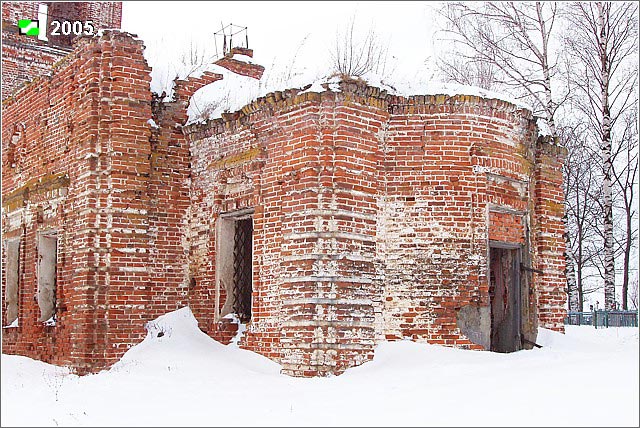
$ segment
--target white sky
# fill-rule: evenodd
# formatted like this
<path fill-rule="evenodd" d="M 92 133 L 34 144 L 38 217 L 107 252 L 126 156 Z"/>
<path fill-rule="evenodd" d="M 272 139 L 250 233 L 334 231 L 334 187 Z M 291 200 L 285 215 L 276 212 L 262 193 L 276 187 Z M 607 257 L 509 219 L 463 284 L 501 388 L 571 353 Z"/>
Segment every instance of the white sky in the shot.
<path fill-rule="evenodd" d="M 434 22 L 436 3 L 388 1 L 382 2 L 325 2 L 317 1 L 259 2 L 179 1 L 123 1 L 123 30 L 136 34 L 144 41 L 147 48 L 146 57 L 155 71 L 152 75 L 157 86 L 166 65 L 178 62 L 178 58 L 192 40 L 201 46 L 206 46 L 214 54 L 214 32 L 220 29 L 222 25 L 231 23 L 248 27 L 249 47 L 253 49 L 255 61 L 268 69 L 275 64 L 282 68 L 289 65 L 300 47 L 295 63 L 296 68 L 304 67 L 327 68 L 329 61 L 329 51 L 334 46 L 336 34 L 339 29 L 343 30 L 355 16 L 355 30 L 361 35 L 373 28 L 383 43 L 388 43 L 388 66 L 395 69 L 399 79 L 409 78 L 431 72 L 433 63 L 430 59 L 433 51 L 432 35 L 434 31 Z"/>

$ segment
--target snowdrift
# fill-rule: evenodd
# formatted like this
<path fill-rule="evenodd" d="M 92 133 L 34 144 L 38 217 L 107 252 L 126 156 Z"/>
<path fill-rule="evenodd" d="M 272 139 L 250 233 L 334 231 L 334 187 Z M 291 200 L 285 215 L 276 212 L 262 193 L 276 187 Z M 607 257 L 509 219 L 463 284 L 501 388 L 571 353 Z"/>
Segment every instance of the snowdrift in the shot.
<path fill-rule="evenodd" d="M 307 379 L 293 378 L 279 374 L 279 364 L 233 345 L 223 346 L 201 332 L 189 308 L 181 308 L 147 324 L 148 336 L 110 369 L 94 375 L 79 377 L 65 369 L 20 356 L 2 355 L 2 426 L 23 426 L 350 426 L 523 426 L 583 425 L 588 426 L 638 426 L 638 328 L 595 329 L 591 327 L 568 327 L 566 335 L 541 329 L 537 340 L 544 348 L 507 354 L 463 350 L 406 341 L 379 344 L 372 361 L 336 377 Z"/>

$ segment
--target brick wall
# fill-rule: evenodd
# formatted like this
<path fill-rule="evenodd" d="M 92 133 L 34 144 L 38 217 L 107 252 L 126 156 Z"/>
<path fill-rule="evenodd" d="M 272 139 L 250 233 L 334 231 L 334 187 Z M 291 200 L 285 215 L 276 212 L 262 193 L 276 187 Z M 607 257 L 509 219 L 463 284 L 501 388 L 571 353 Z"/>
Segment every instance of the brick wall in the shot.
<path fill-rule="evenodd" d="M 22 19 L 39 19 L 38 12 L 40 3 L 48 6 L 48 19 L 49 25 L 52 19 L 75 21 L 93 21 L 96 30 L 108 28 L 113 29 L 121 28 L 122 6 L 121 2 L 2 2 L 2 99 L 9 97 L 19 87 L 37 77 L 50 73 L 52 66 L 70 52 L 74 35 L 68 35 L 50 36 L 48 41 L 43 41 L 35 37 L 20 35 L 17 26 L 17 20 Z M 45 28 L 41 22 L 41 31 L 46 31 L 48 35 L 51 27 Z"/>
<path fill-rule="evenodd" d="M 48 2 L 48 19 L 49 23 L 53 20 L 82 21 L 80 22 L 92 21 L 96 30 L 113 29 L 120 29 L 122 18 L 122 2 Z M 71 47 L 74 36 L 73 34 L 69 35 L 59 34 L 61 35 L 49 35 L 49 44 L 54 45 Z"/>
<path fill-rule="evenodd" d="M 566 149 L 558 146 L 547 138 L 541 138 L 538 143 L 538 148 L 536 152 L 535 177 L 535 224 L 534 228 L 537 262 L 538 266 L 544 273 L 538 277 L 538 306 L 540 314 L 540 326 L 563 332 L 566 313 L 565 304 L 567 300 L 566 289 L 564 252 L 565 248 L 565 242 L 563 238 L 564 226 L 562 219 L 565 210 L 562 188 L 562 162 L 566 154 Z"/>
<path fill-rule="evenodd" d="M 144 339 L 146 321 L 188 304 L 201 319 L 211 318 L 213 290 L 202 277 L 194 274 L 190 224 L 192 209 L 190 194 L 191 173 L 190 148 L 179 124 L 186 122 L 188 101 L 197 89 L 222 77 L 208 72 L 199 78 L 176 82 L 176 100 L 164 103 L 150 93 L 150 69 L 144 59 L 142 42 L 125 33 L 106 31 L 102 37 L 80 40 L 72 52 L 55 66 L 51 74 L 36 78 L 3 102 L 3 239 L 22 238 L 18 327 L 4 328 L 3 347 L 5 352 L 22 354 L 58 364 L 68 364 L 81 373 L 98 370 L 112 364 L 130 347 Z M 39 233 L 55 231 L 58 237 L 56 324 L 48 327 L 38 320 L 39 310 L 35 297 L 38 287 L 36 241 Z M 228 342 L 238 326 L 231 324 L 217 328 Z M 3 309 L 3 327 L 7 324 L 5 303 Z M 246 64 L 251 71 L 260 66 Z M 3 273 L 8 261 L 3 259 Z"/>
<path fill-rule="evenodd" d="M 466 313 L 478 313 L 481 318 L 489 303 L 488 286 L 488 245 L 490 240 L 513 244 L 524 244 L 529 238 L 525 226 L 531 214 L 525 210 L 532 194 L 530 165 L 535 142 L 530 114 L 506 102 L 463 96 L 450 97 L 438 96 L 395 101 L 399 104 L 393 108 L 387 141 L 388 163 L 384 173 L 387 178 L 383 226 L 384 257 L 387 261 L 386 277 L 385 322 L 387 338 L 409 337 L 413 339 L 474 349 L 486 347 L 486 331 L 480 329 L 464 332 L 461 326 Z M 524 323 L 524 331 L 535 333 L 533 318 Z M 524 304 L 529 305 L 528 291 L 523 283 Z M 484 340 L 470 341 L 471 336 L 485 336 Z"/>
<path fill-rule="evenodd" d="M 207 291 L 208 312 L 196 314 L 208 333 L 217 338 L 227 335 L 225 322 L 219 322 L 228 297 L 215 272 L 220 214 L 243 208 L 254 207 L 254 244 L 253 317 L 241 345 L 282 362 L 284 373 L 306 376 L 339 373 L 372 357 L 375 341 L 405 338 L 473 349 L 487 349 L 489 304 L 488 257 L 491 241 L 521 247 L 523 262 L 545 270 L 544 279 L 526 274 L 522 281 L 523 337 L 535 342 L 539 312 L 542 326 L 549 326 L 547 313 L 561 317 L 563 280 L 544 267 L 561 261 L 560 243 L 547 252 L 540 239 L 544 236 L 562 237 L 556 218 L 540 214 L 539 206 L 561 195 L 561 183 L 555 175 L 564 155 L 560 149 L 543 158 L 551 149 L 536 140 L 536 128 L 530 113 L 506 102 L 466 96 L 393 97 L 355 81 L 344 81 L 337 92 L 299 94 L 296 90 L 273 93 L 222 119 L 185 128 L 192 146 L 192 270 Z M 538 296 L 549 309 L 538 308 Z M 544 190 L 540 174 L 545 174 Z"/>
<path fill-rule="evenodd" d="M 16 24 L 19 19 L 37 19 L 39 4 L 39 2 L 10 2 L 4 3 L 3 1 L 2 9 L 3 30 L 8 30 L 8 28 L 4 28 L 4 23 L 6 22 L 13 26 L 12 31 L 17 33 Z"/>
<path fill-rule="evenodd" d="M 229 245 L 228 226 L 236 215 L 253 216 L 252 317 L 240 345 L 280 362 L 285 373 L 297 376 L 336 374 L 372 358 L 376 342 L 403 338 L 472 349 L 489 348 L 489 254 L 493 245 L 510 245 L 521 249 L 523 264 L 543 272 L 526 271 L 521 282 L 523 336 L 534 342 L 538 324 L 561 331 L 564 299 L 561 168 L 565 150 L 537 136 L 532 114 L 507 102 L 463 95 L 398 97 L 354 80 L 341 81 L 339 91 L 301 93 L 298 89 L 272 93 L 223 118 L 184 127 L 189 99 L 197 89 L 222 77 L 213 73 L 175 83 L 175 99 L 165 103 L 150 94 L 149 68 L 144 59 L 142 42 L 124 33 L 108 31 L 101 37 L 80 40 L 72 52 L 54 67 L 52 75 L 37 78 L 3 102 L 3 239 L 21 238 L 18 327 L 3 328 L 3 350 L 71 366 L 81 373 L 106 368 L 145 336 L 145 322 L 188 303 L 204 332 L 227 344 L 238 329 L 232 318 L 232 290 L 224 274 Z M 36 263 L 38 235 L 55 231 L 59 239 L 56 325 L 44 325 L 38 318 Z M 262 67 L 237 61 L 231 68 L 242 75 L 260 77 Z M 3 297 L 8 260 L 3 259 Z M 7 325 L 5 300 L 1 320 Z"/>
<path fill-rule="evenodd" d="M 188 150 L 178 129 L 152 134 L 153 127 L 148 122 L 152 115 L 149 68 L 143 58 L 143 43 L 124 33 L 106 32 L 103 37 L 83 40 L 69 56 L 54 68 L 53 76 L 36 79 L 3 103 L 3 238 L 18 236 L 22 238 L 19 317 L 19 328 L 4 328 L 3 352 L 23 354 L 59 364 L 69 364 L 80 372 L 92 371 L 111 365 L 132 345 L 142 340 L 146 321 L 179 307 L 186 292 L 186 252 L 180 226 L 186 226 L 188 161 Z M 59 238 L 56 326 L 46 326 L 38 321 L 36 265 L 38 254 L 35 246 L 38 233 L 55 229 Z M 3 306 L 3 326 L 6 311 Z"/>

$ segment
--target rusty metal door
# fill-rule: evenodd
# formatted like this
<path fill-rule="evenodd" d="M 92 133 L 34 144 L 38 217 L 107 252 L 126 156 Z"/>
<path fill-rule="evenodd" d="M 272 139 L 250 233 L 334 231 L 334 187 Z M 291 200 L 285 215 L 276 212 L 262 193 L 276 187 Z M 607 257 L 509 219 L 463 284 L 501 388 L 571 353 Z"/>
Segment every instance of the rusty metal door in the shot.
<path fill-rule="evenodd" d="M 243 324 L 251 319 L 252 289 L 252 249 L 253 219 L 250 217 L 234 221 L 235 223 L 233 261 L 233 294 L 234 304 L 233 309 Z"/>
<path fill-rule="evenodd" d="M 520 302 L 521 298 L 520 273 L 520 248 L 508 248 L 490 247 L 490 286 L 489 291 L 491 310 L 491 350 L 498 352 L 512 352 L 521 349 L 521 327 Z"/>

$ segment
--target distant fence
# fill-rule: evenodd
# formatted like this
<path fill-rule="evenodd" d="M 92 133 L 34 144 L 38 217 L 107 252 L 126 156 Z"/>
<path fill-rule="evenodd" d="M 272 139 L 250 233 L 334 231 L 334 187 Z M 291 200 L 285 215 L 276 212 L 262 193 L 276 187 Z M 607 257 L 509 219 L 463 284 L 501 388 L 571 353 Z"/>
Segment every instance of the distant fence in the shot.
<path fill-rule="evenodd" d="M 638 311 L 611 311 L 597 310 L 599 311 L 587 312 L 568 312 L 565 321 L 565 325 L 591 325 L 597 328 L 600 327 L 638 327 Z"/>

